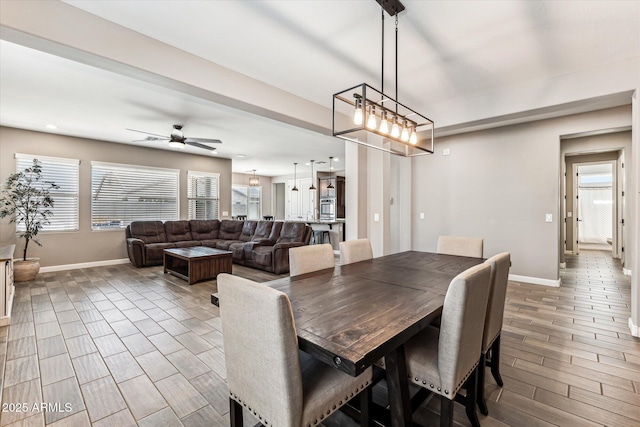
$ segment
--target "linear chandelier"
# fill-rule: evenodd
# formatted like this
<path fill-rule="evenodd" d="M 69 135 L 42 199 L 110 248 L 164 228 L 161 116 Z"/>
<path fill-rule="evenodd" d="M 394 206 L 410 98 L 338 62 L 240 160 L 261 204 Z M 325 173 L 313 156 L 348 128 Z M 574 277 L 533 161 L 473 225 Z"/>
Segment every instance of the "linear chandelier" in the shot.
<path fill-rule="evenodd" d="M 376 0 L 382 7 L 382 67 L 381 90 L 374 89 L 371 85 L 363 83 L 337 93 L 333 95 L 333 136 L 390 153 L 407 157 L 434 153 L 434 122 L 423 115 L 406 106 L 398 101 L 398 13 L 406 9 L 399 0 Z M 384 15 L 385 11 L 391 16 L 395 16 L 395 99 L 384 93 Z M 383 137 L 383 147 L 367 142 L 367 134 L 375 134 Z"/>

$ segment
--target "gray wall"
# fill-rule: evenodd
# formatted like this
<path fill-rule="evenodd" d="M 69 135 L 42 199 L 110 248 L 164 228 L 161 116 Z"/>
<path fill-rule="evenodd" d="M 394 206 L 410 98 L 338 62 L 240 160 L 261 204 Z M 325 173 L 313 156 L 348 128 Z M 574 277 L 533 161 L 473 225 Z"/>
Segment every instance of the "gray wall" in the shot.
<path fill-rule="evenodd" d="M 561 159 L 560 136 L 590 131 L 631 126 L 631 107 L 625 106 L 600 111 L 445 137 L 436 138 L 436 154 L 413 159 L 413 246 L 415 250 L 435 251 L 438 235 L 449 235 L 481 237 L 485 240 L 484 252 L 485 258 L 505 250 L 512 253 L 512 274 L 552 281 L 558 280 L 559 262 Z M 544 222 L 547 213 L 553 214 L 553 223 Z M 450 148 L 450 156 L 442 156 L 443 148 Z M 425 212 L 425 220 L 419 220 L 418 213 Z"/>
<path fill-rule="evenodd" d="M 97 161 L 180 169 L 180 218 L 187 219 L 187 170 L 220 173 L 221 211 L 230 211 L 231 203 L 231 160 L 189 154 L 159 149 L 144 148 L 128 145 L 22 130 L 0 126 L 0 180 L 3 184 L 7 176 L 16 170 L 14 154 L 19 153 L 68 158 L 80 159 L 80 204 L 79 232 L 49 233 L 42 233 L 38 237 L 44 247 L 30 244 L 28 256 L 41 258 L 42 267 L 113 260 L 127 258 L 124 230 L 115 230 L 91 231 L 90 207 L 91 181 L 91 161 Z M 16 243 L 15 226 L 6 218 L 0 222 L 0 245 L 17 243 L 17 254 L 23 249 L 22 239 Z"/>

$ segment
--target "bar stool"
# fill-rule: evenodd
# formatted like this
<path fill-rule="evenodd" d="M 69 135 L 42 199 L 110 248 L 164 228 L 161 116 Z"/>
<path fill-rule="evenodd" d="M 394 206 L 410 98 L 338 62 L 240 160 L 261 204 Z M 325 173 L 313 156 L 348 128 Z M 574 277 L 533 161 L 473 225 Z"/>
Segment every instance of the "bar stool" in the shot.
<path fill-rule="evenodd" d="M 315 244 L 323 244 L 327 241 L 330 245 L 331 243 L 331 239 L 329 230 L 314 230 L 313 235 L 313 240 Z M 326 237 L 327 240 L 325 240 L 325 235 Z"/>
<path fill-rule="evenodd" d="M 273 221 L 274 219 L 274 217 L 269 215 L 265 215 L 267 216 L 263 216 L 263 220 Z"/>

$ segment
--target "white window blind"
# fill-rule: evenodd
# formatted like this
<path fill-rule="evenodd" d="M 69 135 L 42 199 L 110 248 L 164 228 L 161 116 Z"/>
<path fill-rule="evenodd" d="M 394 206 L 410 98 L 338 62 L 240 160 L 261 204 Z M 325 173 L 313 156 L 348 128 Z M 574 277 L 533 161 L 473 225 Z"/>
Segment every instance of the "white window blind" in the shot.
<path fill-rule="evenodd" d="M 15 153 L 17 171 L 22 171 L 27 168 L 33 166 L 33 159 L 37 158 L 41 164 L 42 170 L 42 180 L 47 181 L 52 181 L 61 188 L 51 190 L 50 194 L 53 201 L 52 214 L 49 218 L 50 224 L 45 225 L 42 230 L 47 232 L 68 231 L 78 231 L 79 227 L 79 160 Z M 24 224 L 17 224 L 17 231 L 24 231 Z"/>
<path fill-rule="evenodd" d="M 177 220 L 179 216 L 179 170 L 147 167 L 142 166 L 96 162 L 92 162 L 91 206 L 92 230 L 124 228 L 133 221 L 146 220 Z"/>
<path fill-rule="evenodd" d="M 206 173 L 202 172 L 188 171 L 187 175 L 188 181 L 187 187 L 188 195 L 188 219 L 219 219 L 219 174 L 215 173 Z"/>

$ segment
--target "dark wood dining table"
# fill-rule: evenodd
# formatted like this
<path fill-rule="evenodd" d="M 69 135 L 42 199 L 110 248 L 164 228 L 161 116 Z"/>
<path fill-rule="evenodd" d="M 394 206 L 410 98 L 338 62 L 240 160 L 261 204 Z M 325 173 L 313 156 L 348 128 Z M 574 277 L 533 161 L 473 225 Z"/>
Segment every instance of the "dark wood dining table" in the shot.
<path fill-rule="evenodd" d="M 404 350 L 404 343 L 425 328 L 441 314 L 445 294 L 452 279 L 461 272 L 484 261 L 480 259 L 413 251 L 408 251 L 298 276 L 278 279 L 264 284 L 284 292 L 290 298 L 299 342 L 299 348 L 328 364 L 353 376 L 357 376 L 380 359 L 384 358 L 389 394 L 392 426 L 411 426 L 411 408 Z M 212 302 L 217 305 L 217 296 L 212 294 Z"/>

